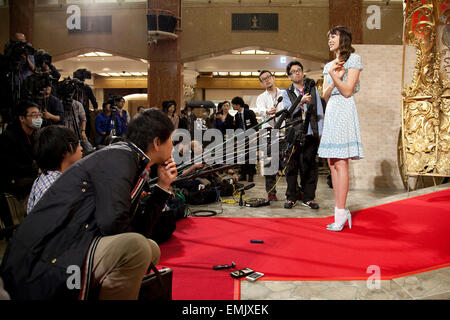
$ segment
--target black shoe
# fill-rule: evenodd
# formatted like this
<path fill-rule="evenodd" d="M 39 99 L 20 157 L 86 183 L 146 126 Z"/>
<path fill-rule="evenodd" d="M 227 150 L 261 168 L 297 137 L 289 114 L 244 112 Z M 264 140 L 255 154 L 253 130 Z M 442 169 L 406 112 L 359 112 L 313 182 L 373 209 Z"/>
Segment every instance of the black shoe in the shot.
<path fill-rule="evenodd" d="M 289 201 L 285 202 L 284 207 L 284 208 L 289 209 L 290 209 L 297 203 L 294 201 L 287 200 Z"/>
<path fill-rule="evenodd" d="M 248 183 L 249 182 L 253 182 L 254 180 L 253 179 L 253 175 L 249 175 Z"/>
<path fill-rule="evenodd" d="M 313 200 L 309 200 L 311 201 L 303 202 L 302 205 L 308 207 L 312 209 L 319 209 L 319 205 L 315 202 Z"/>

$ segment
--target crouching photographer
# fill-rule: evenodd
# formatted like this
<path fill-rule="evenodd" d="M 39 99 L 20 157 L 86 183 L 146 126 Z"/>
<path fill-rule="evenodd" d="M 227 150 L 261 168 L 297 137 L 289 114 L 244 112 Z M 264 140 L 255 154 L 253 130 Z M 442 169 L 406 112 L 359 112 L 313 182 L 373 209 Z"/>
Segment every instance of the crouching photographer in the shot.
<path fill-rule="evenodd" d="M 137 298 L 143 277 L 151 262 L 155 265 L 159 262 L 160 251 L 157 244 L 146 237 L 150 231 L 146 215 L 160 214 L 170 196 L 169 187 L 178 174 L 171 154 L 173 146 L 171 137 L 173 129 L 171 121 L 160 110 L 150 109 L 134 117 L 129 126 L 127 140 L 110 145 L 81 159 L 64 172 L 47 191 L 18 228 L 10 241 L 0 268 L 0 275 L 12 299 L 109 299 L 124 300 Z M 147 167 L 158 164 L 158 183 L 150 192 L 152 206 L 142 214 L 136 214 L 142 189 L 148 176 Z M 81 270 L 81 286 L 68 286 L 68 278 L 73 275 L 72 269 Z"/>

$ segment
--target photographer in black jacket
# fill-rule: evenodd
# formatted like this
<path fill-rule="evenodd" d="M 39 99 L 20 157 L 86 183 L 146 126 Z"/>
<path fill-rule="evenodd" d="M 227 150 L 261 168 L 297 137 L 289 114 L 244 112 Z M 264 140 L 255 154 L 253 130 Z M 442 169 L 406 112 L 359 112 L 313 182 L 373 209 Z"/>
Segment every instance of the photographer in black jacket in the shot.
<path fill-rule="evenodd" d="M 12 195 L 19 201 L 25 201 L 31 189 L 33 183 L 38 173 L 38 167 L 34 159 L 32 150 L 35 134 L 42 124 L 42 115 L 38 106 L 32 102 L 24 101 L 17 106 L 16 111 L 17 115 L 15 119 L 0 136 L 0 171 L 0 218 L 7 227 L 12 226 L 14 222 L 12 220 L 8 204 L 4 192 Z"/>
<path fill-rule="evenodd" d="M 160 214 L 170 196 L 169 187 L 177 175 L 176 167 L 171 155 L 173 147 L 171 137 L 173 126 L 167 116 L 157 109 L 149 109 L 133 118 L 129 126 L 127 141 L 115 143 L 89 155 L 76 163 L 63 173 L 47 191 L 15 232 L 6 251 L 0 270 L 6 289 L 13 299 L 64 299 L 91 298 L 125 300 L 137 298 L 142 279 L 151 262 L 156 265 L 159 260 L 160 251 L 156 243 L 146 237 L 150 232 L 150 216 Z M 136 210 L 142 188 L 148 175 L 147 168 L 156 163 L 158 169 L 158 184 L 151 192 L 148 211 Z"/>

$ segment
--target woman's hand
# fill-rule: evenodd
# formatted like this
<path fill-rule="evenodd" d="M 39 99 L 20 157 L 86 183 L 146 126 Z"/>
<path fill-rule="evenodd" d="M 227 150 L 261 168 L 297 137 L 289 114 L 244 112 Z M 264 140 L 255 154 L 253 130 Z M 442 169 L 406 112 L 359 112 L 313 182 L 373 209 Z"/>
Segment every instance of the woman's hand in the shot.
<path fill-rule="evenodd" d="M 329 73 L 334 80 L 334 76 L 339 79 L 342 80 L 345 73 L 344 61 L 340 62 L 338 61 L 334 61 L 331 65 L 329 69 Z"/>
<path fill-rule="evenodd" d="M 168 159 L 163 165 L 158 165 L 158 186 L 167 191 L 168 191 L 171 184 L 175 179 L 177 176 L 177 172 L 176 165 L 173 158 Z"/>

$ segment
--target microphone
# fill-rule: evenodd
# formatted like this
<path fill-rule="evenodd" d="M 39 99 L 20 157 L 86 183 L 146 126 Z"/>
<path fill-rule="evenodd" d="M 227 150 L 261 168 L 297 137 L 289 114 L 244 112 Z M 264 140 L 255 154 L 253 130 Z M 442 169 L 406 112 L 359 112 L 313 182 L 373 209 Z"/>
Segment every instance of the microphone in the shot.
<path fill-rule="evenodd" d="M 235 190 L 242 193 L 240 195 L 239 206 L 243 206 L 243 195 L 245 190 L 248 190 L 254 187 L 255 185 L 255 183 L 252 183 L 248 185 L 237 190 Z"/>
<path fill-rule="evenodd" d="M 281 115 L 285 112 L 289 112 L 288 111 L 287 109 L 282 109 L 284 110 L 279 110 L 279 111 L 275 113 L 275 117 L 279 117 Z M 281 96 L 280 98 L 282 98 Z"/>
<path fill-rule="evenodd" d="M 275 106 L 275 107 L 278 106 L 279 103 L 283 100 L 283 96 L 280 96 L 277 100 L 277 102 Z"/>
<path fill-rule="evenodd" d="M 238 189 L 235 191 L 243 191 L 248 190 L 254 187 L 255 187 L 255 183 L 252 183 L 244 187 Z"/>

